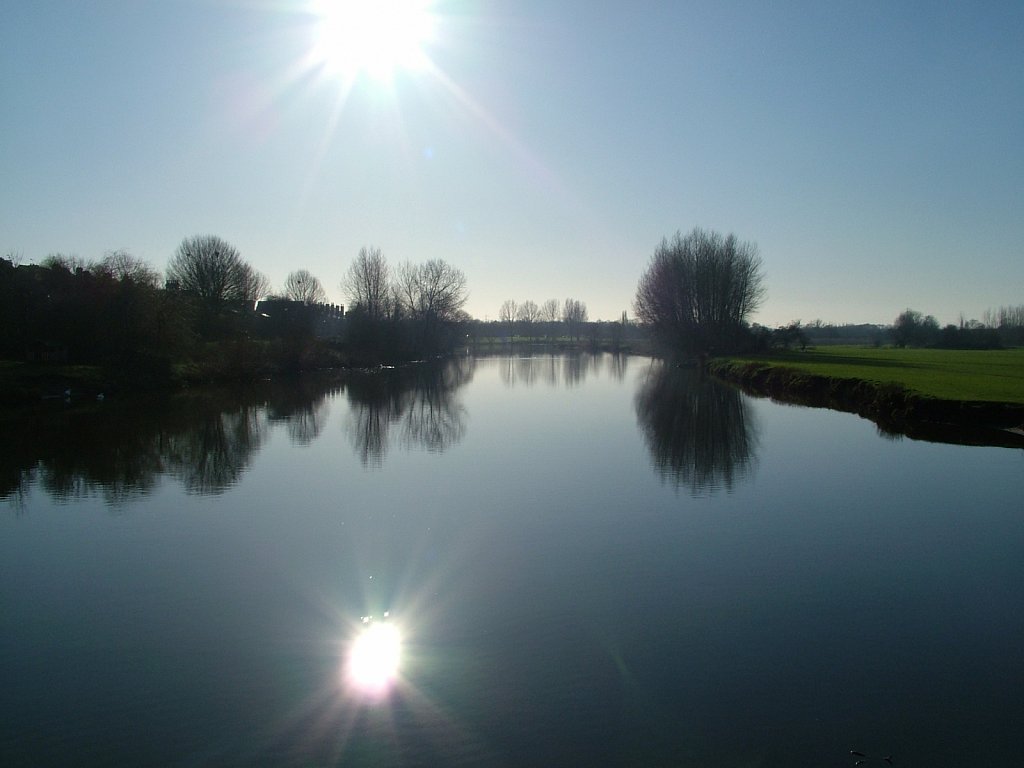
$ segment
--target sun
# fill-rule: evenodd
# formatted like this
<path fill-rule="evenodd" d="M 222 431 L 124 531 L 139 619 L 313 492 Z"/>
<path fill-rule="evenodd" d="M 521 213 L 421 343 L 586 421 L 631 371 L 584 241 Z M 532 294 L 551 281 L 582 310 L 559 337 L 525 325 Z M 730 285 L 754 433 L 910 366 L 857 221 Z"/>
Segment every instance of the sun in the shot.
<path fill-rule="evenodd" d="M 399 71 L 416 71 L 424 68 L 429 62 L 424 47 L 432 40 L 436 20 L 431 10 L 431 0 L 313 0 L 311 7 L 315 18 L 315 36 L 312 53 L 315 63 L 331 74 L 346 79 L 354 79 L 363 74 L 379 81 L 390 81 Z"/>

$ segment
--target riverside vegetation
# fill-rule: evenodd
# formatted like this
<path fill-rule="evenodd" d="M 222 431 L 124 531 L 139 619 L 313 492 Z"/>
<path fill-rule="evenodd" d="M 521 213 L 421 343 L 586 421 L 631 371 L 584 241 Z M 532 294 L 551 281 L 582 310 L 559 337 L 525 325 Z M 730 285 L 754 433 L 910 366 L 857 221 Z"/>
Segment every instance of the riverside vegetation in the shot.
<path fill-rule="evenodd" d="M 894 431 L 922 422 L 1021 430 L 1023 405 L 1022 352 L 1003 348 L 1024 343 L 1024 307 L 1001 308 L 987 317 L 941 328 L 934 317 L 908 309 L 890 326 L 823 326 L 820 321 L 771 329 L 748 322 L 765 297 L 762 264 L 755 244 L 696 228 L 662 241 L 640 279 L 633 307 L 638 321 L 591 322 L 580 300 L 503 302 L 496 322 L 481 322 L 463 312 L 469 294 L 464 273 L 441 260 L 391 267 L 378 248 L 362 248 L 340 283 L 350 308 L 326 304 L 322 283 L 305 269 L 292 272 L 280 293 L 227 242 L 211 234 L 185 238 L 172 256 L 165 276 L 125 251 L 111 251 L 98 263 L 54 254 L 38 265 L 20 265 L 17 258 L 0 260 L 0 392 L 7 407 L 73 393 L 77 397 L 233 380 L 244 381 L 311 370 L 365 368 L 436 358 L 460 349 L 491 351 L 515 346 L 643 351 L 706 365 L 713 374 L 773 397 L 860 412 Z M 873 347 L 822 347 L 854 338 Z"/>
<path fill-rule="evenodd" d="M 956 442 L 1024 446 L 1024 348 L 997 350 L 967 350 L 880 348 L 837 346 L 804 351 L 780 351 L 765 355 L 742 355 L 713 359 L 707 367 L 717 377 L 736 383 L 752 394 L 767 395 L 774 399 L 855 412 L 872 419 L 884 430 L 933 439 L 950 440 Z"/>

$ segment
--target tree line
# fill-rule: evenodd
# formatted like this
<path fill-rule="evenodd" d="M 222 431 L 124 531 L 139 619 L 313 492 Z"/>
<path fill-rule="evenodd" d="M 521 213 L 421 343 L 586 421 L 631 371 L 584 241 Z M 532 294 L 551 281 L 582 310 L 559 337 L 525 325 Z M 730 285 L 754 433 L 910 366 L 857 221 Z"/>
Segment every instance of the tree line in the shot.
<path fill-rule="evenodd" d="M 347 318 L 347 339 L 351 351 L 358 360 L 371 363 L 404 360 L 441 354 L 459 342 L 461 335 L 458 326 L 469 318 L 462 309 L 469 297 L 464 272 L 437 258 L 421 264 L 405 262 L 392 269 L 379 248 L 363 247 L 350 267 L 341 284 L 342 289 L 352 302 Z"/>
<path fill-rule="evenodd" d="M 291 271 L 280 291 L 272 292 L 268 278 L 243 259 L 237 248 L 217 235 L 198 235 L 184 238 L 173 253 L 163 274 L 124 250 L 111 251 L 95 262 L 53 253 L 38 264 L 21 264 L 15 255 L 0 260 L 0 357 L 13 360 L 97 364 L 163 380 L 180 370 L 226 375 L 285 369 L 344 364 L 370 364 L 416 358 L 442 353 L 458 335 L 450 326 L 461 319 L 468 294 L 464 273 L 441 260 L 402 264 L 390 271 L 379 249 L 363 248 L 340 285 L 350 301 L 350 323 L 341 322 L 344 309 L 327 304 L 323 283 L 306 269 Z M 321 333 L 326 318 L 333 321 L 328 332 Z"/>
<path fill-rule="evenodd" d="M 464 272 L 442 260 L 391 265 L 378 247 L 364 246 L 350 264 L 339 286 L 349 309 L 328 305 L 322 281 L 306 269 L 291 271 L 281 289 L 273 290 L 267 277 L 246 261 L 235 246 L 215 234 L 185 237 L 171 255 L 163 274 L 125 250 L 110 251 L 96 262 L 54 253 L 37 264 L 22 265 L 16 256 L 0 260 L 0 316 L 4 329 L 0 352 L 5 359 L 99 364 L 165 379 L 178 369 L 212 377 L 336 365 L 368 366 L 431 357 L 490 334 L 485 325 L 465 314 L 468 289 Z M 623 333 L 617 324 L 590 324 L 585 302 L 571 298 L 561 302 L 552 298 L 539 307 L 531 300 L 504 308 L 516 329 L 536 337 L 541 322 L 561 323 L 556 334 L 580 341 L 584 336 L 594 343 L 604 335 L 620 341 Z M 546 327 L 547 336 L 555 336 L 555 328 Z"/>
<path fill-rule="evenodd" d="M 427 365 L 393 368 L 374 375 L 354 373 L 343 382 L 332 376 L 311 375 L 285 381 L 264 377 L 242 391 L 225 392 L 219 388 L 195 388 L 184 393 L 127 403 L 116 409 L 84 409 L 71 418 L 62 412 L 51 418 L 10 420 L 4 452 L 0 452 L 0 500 L 12 499 L 16 507 L 35 486 L 57 500 L 100 497 L 114 506 L 156 491 L 164 477 L 176 479 L 188 494 L 219 494 L 239 481 L 274 430 L 282 430 L 293 444 L 308 445 L 320 438 L 327 422 L 330 398 L 345 395 L 351 413 L 344 429 L 354 452 L 364 464 L 381 464 L 392 444 L 435 452 L 447 450 L 464 437 L 467 418 L 458 393 L 473 377 L 475 360 L 462 356 Z"/>
<path fill-rule="evenodd" d="M 956 349 L 991 349 L 1024 344 L 1024 306 L 1016 307 L 1005 307 L 985 312 L 985 322 L 960 319 L 959 324 L 940 325 L 936 318 L 908 308 L 897 316 L 889 332 L 891 342 L 898 347 L 926 347 Z"/>
<path fill-rule="evenodd" d="M 506 327 L 508 338 L 513 339 L 517 334 L 530 339 L 536 339 L 542 335 L 550 339 L 562 333 L 578 342 L 589 319 L 586 302 L 568 297 L 562 304 L 556 299 L 549 299 L 538 305 L 530 299 L 518 304 L 514 299 L 506 299 L 499 308 L 499 321 Z"/>
<path fill-rule="evenodd" d="M 699 228 L 661 240 L 639 280 L 632 305 L 637 321 L 590 323 L 586 303 L 576 298 L 503 302 L 493 326 L 472 320 L 464 310 L 469 293 L 464 272 L 440 259 L 391 265 L 378 247 L 363 246 L 344 274 L 340 287 L 349 304 L 348 312 L 328 304 L 321 280 L 303 268 L 290 273 L 280 291 L 272 294 L 269 281 L 228 242 L 214 235 L 186 236 L 172 254 L 164 275 L 124 250 L 111 251 L 95 263 L 56 253 L 36 265 L 19 265 L 16 258 L 0 259 L 0 353 L 4 358 L 107 364 L 163 376 L 180 365 L 243 373 L 271 369 L 390 363 L 436 356 L 502 328 L 506 342 L 516 339 L 609 342 L 617 349 L 625 338 L 645 334 L 664 352 L 698 360 L 712 355 L 808 345 L 824 330 L 795 322 L 773 330 L 750 324 L 749 318 L 765 299 L 763 267 L 756 244 Z M 986 313 L 985 322 L 968 321 L 940 327 L 934 317 L 908 309 L 870 338 L 903 346 L 989 347 L 1024 343 L 1024 307 L 1003 307 Z"/>

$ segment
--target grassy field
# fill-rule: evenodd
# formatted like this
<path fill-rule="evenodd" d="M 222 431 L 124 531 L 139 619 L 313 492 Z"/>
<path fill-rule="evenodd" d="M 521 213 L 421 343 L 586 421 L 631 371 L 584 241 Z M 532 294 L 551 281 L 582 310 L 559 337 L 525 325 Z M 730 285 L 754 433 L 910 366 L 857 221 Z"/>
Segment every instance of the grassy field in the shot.
<path fill-rule="evenodd" d="M 827 377 L 899 384 L 922 395 L 951 400 L 1024 404 L 1024 349 L 974 351 L 836 346 L 805 351 L 781 352 L 763 356 L 729 357 L 734 362 L 751 362 L 788 367 Z"/>

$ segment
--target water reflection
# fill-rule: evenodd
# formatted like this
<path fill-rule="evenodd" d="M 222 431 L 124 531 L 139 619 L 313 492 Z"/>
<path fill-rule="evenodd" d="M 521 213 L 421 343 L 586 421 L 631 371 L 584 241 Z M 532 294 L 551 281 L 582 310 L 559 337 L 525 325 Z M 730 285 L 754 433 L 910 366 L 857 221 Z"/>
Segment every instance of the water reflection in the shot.
<path fill-rule="evenodd" d="M 4 423 L 5 449 L 0 459 L 0 499 L 11 499 L 18 507 L 30 487 L 37 486 L 60 503 L 98 495 L 110 505 L 119 505 L 151 492 L 165 475 L 179 480 L 189 493 L 218 495 L 237 483 L 265 441 L 273 423 L 284 424 L 291 441 L 301 445 L 310 443 L 321 431 L 327 414 L 327 397 L 340 389 L 338 383 L 310 379 L 262 383 L 241 393 L 209 391 L 162 398 L 151 398 L 125 403 L 112 402 L 60 412 L 43 412 Z"/>
<path fill-rule="evenodd" d="M 328 400 L 323 392 L 317 387 L 315 380 L 298 379 L 293 382 L 293 386 L 282 388 L 268 404 L 268 418 L 271 423 L 284 423 L 289 439 L 296 445 L 309 445 L 320 436 L 326 423 L 329 412 Z"/>
<path fill-rule="evenodd" d="M 248 466 L 252 456 L 264 442 L 267 432 L 266 410 L 250 404 L 242 404 L 230 410 L 210 413 L 190 429 L 169 434 L 159 441 L 168 474 L 180 480 L 188 492 L 207 495 L 221 493 L 234 485 Z"/>
<path fill-rule="evenodd" d="M 600 375 L 605 368 L 616 382 L 624 380 L 630 357 L 624 354 L 608 353 L 569 352 L 561 354 L 543 354 L 525 357 L 502 357 L 499 363 L 499 376 L 506 387 L 525 386 L 530 387 L 539 383 L 553 387 L 560 384 L 570 388 L 579 386 L 591 375 Z"/>
<path fill-rule="evenodd" d="M 717 382 L 697 369 L 684 369 L 655 362 L 638 390 L 635 401 L 637 418 L 658 474 L 678 486 L 685 486 L 695 495 L 723 489 L 732 490 L 736 482 L 747 476 L 755 463 L 758 438 L 757 425 L 740 392 Z"/>
<path fill-rule="evenodd" d="M 466 410 L 456 392 L 471 381 L 475 370 L 475 357 L 462 357 L 439 362 L 353 375 L 348 382 L 347 392 L 350 408 L 345 427 L 353 447 L 364 465 L 380 465 L 391 444 L 392 432 L 397 429 L 399 443 L 405 448 L 420 448 L 433 452 L 442 452 L 461 440 L 466 430 Z"/>
<path fill-rule="evenodd" d="M 384 621 L 375 621 L 372 616 L 362 617 L 362 624 L 351 640 L 346 658 L 345 673 L 345 682 L 352 687 L 355 694 L 361 696 L 378 697 L 387 694 L 398 679 L 402 652 L 402 640 L 398 627 L 385 616 Z"/>

